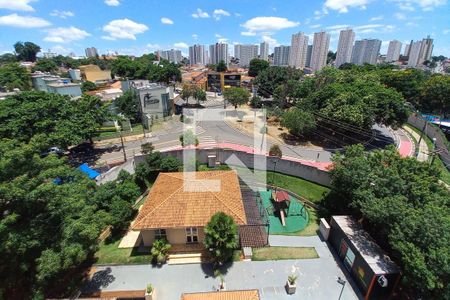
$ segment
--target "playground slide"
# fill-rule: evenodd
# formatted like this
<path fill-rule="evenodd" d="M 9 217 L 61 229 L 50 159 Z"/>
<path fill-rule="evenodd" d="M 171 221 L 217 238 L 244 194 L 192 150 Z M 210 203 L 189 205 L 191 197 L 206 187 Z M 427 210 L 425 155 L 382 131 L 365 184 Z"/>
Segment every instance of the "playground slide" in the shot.
<path fill-rule="evenodd" d="M 285 216 L 284 211 L 282 208 L 280 211 L 281 222 L 283 227 L 284 227 L 286 226 L 285 221 Z"/>

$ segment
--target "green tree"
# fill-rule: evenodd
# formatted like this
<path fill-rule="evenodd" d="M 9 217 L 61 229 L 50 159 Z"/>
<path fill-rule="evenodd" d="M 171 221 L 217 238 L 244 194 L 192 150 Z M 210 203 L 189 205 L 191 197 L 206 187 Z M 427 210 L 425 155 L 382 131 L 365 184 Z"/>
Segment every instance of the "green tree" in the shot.
<path fill-rule="evenodd" d="M 221 265 L 231 259 L 233 255 L 233 251 L 237 248 L 238 244 L 237 226 L 233 218 L 222 212 L 218 212 L 212 216 L 211 220 L 207 224 L 204 229 L 205 235 L 204 243 L 206 248 L 210 253 L 215 263 Z"/>
<path fill-rule="evenodd" d="M 160 164 L 160 170 L 164 172 L 178 172 L 181 166 L 181 162 L 175 157 L 171 156 L 167 156 L 167 157 L 162 158 Z"/>
<path fill-rule="evenodd" d="M 11 53 L 6 53 L 1 55 L 0 56 L 0 66 L 4 66 L 3 65 L 17 62 L 17 56 Z"/>
<path fill-rule="evenodd" d="M 40 46 L 37 45 L 31 42 L 27 42 L 23 43 L 22 42 L 18 42 L 14 44 L 14 48 L 17 56 L 20 61 L 26 61 L 35 62 L 36 60 L 36 56 L 41 50 Z"/>
<path fill-rule="evenodd" d="M 181 144 L 184 148 L 186 146 L 193 145 L 198 146 L 199 142 L 197 137 L 195 135 L 192 130 L 189 129 L 182 134 L 179 139 L 180 139 Z"/>
<path fill-rule="evenodd" d="M 386 84 L 389 88 L 390 86 L 402 94 L 405 100 L 413 103 L 417 103 L 417 97 L 420 93 L 421 88 L 427 79 L 428 75 L 424 71 L 416 69 L 406 69 L 408 70 L 400 71 L 386 70 L 380 71 L 381 75 L 380 78 L 382 83 Z"/>
<path fill-rule="evenodd" d="M 247 89 L 238 87 L 232 87 L 225 89 L 223 92 L 223 96 L 225 100 L 226 101 L 231 104 L 236 108 L 239 106 L 248 102 L 250 97 L 250 93 Z"/>
<path fill-rule="evenodd" d="M 309 134 L 316 129 L 316 121 L 314 117 L 310 112 L 304 111 L 294 107 L 286 112 L 282 115 L 281 124 L 282 126 L 287 128 L 292 135 L 299 136 L 305 136 Z"/>
<path fill-rule="evenodd" d="M 403 272 L 404 283 L 417 296 L 426 299 L 446 299 L 450 296 L 448 287 L 449 253 L 450 226 L 449 213 L 449 193 L 439 182 L 439 172 L 436 167 L 412 158 L 402 158 L 395 147 L 389 147 L 385 150 L 377 150 L 368 154 L 360 144 L 346 149 L 344 155 L 337 155 L 333 160 L 334 166 L 330 173 L 333 189 L 325 203 L 331 214 L 351 214 L 362 220 L 368 231 L 396 262 L 400 264 Z"/>
<path fill-rule="evenodd" d="M 269 150 L 269 156 L 279 157 L 280 159 L 282 156 L 282 151 L 280 147 L 278 146 L 280 145 L 275 144 L 271 146 Z"/>
<path fill-rule="evenodd" d="M 168 253 L 171 248 L 171 246 L 166 239 L 158 239 L 154 241 L 154 242 L 151 249 L 152 260 L 158 264 L 162 264 L 166 262 L 167 257 Z"/>
<path fill-rule="evenodd" d="M 151 153 L 154 149 L 154 147 L 151 142 L 146 142 L 141 145 L 141 153 L 142 153 L 146 155 Z"/>
<path fill-rule="evenodd" d="M 81 88 L 82 92 L 93 91 L 97 89 L 97 88 L 96 84 L 90 81 L 86 81 L 81 84 Z"/>
<path fill-rule="evenodd" d="M 42 58 L 38 60 L 35 65 L 32 69 L 33 72 L 39 71 L 41 72 L 45 72 L 56 73 L 56 72 L 58 69 L 58 65 L 51 59 L 46 58 Z"/>
<path fill-rule="evenodd" d="M 450 116 L 450 77 L 443 75 L 434 75 L 424 82 L 419 95 L 418 100 L 419 108 L 425 112 L 441 114 L 445 117 Z"/>
<path fill-rule="evenodd" d="M 31 78 L 29 73 L 26 68 L 22 67 L 17 63 L 12 63 L 0 66 L 0 86 L 4 87 L 8 90 L 11 91 L 16 88 L 17 88 L 23 91 L 26 91 L 30 89 Z"/>
<path fill-rule="evenodd" d="M 227 66 L 225 62 L 226 61 L 221 60 L 217 65 L 216 67 L 216 71 L 219 72 L 226 72 L 227 70 Z"/>
<path fill-rule="evenodd" d="M 248 75 L 254 77 L 258 76 L 258 74 L 262 71 L 266 69 L 270 66 L 268 61 L 260 59 L 255 59 L 257 58 L 250 60 Z"/>
<path fill-rule="evenodd" d="M 124 92 L 124 94 L 118 97 L 114 100 L 115 104 L 115 106 L 119 109 L 117 110 L 127 118 L 131 120 L 132 123 L 136 123 L 140 122 L 141 118 L 139 103 L 135 94 L 132 90 L 129 90 Z"/>
<path fill-rule="evenodd" d="M 293 80 L 298 81 L 303 76 L 303 72 L 299 70 L 292 68 L 281 67 L 275 66 L 271 66 L 259 72 L 258 76 L 254 79 L 254 83 L 258 88 L 258 94 L 262 95 L 266 97 L 273 95 L 275 89 L 279 86 L 286 83 L 289 80 Z"/>

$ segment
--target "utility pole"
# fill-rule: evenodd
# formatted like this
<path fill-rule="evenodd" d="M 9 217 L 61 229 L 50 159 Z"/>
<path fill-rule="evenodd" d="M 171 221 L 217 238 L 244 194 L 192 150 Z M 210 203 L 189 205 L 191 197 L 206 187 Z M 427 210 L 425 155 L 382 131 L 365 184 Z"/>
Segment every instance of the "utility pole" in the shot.
<path fill-rule="evenodd" d="M 420 139 L 419 137 L 418 145 L 420 145 L 420 143 L 423 137 L 424 132 L 426 132 L 427 126 L 428 121 L 425 119 L 424 122 L 425 120 L 425 124 L 421 132 Z"/>
<path fill-rule="evenodd" d="M 340 283 L 342 286 L 342 288 L 340 292 L 338 300 L 340 300 L 346 283 L 345 279 L 344 281 L 341 277 L 338 277 L 338 281 L 337 279 L 338 283 Z"/>
<path fill-rule="evenodd" d="M 121 141 L 122 149 L 125 163 L 127 160 L 127 158 L 125 149 L 122 133 L 120 129 L 119 133 Z"/>

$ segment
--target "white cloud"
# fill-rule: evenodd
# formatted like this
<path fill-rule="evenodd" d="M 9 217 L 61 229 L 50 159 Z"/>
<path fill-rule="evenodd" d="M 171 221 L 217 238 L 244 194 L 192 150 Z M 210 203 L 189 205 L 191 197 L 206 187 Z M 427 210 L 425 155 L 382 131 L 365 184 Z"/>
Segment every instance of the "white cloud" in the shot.
<path fill-rule="evenodd" d="M 119 6 L 120 4 L 119 0 L 105 0 L 104 3 L 109 6 Z"/>
<path fill-rule="evenodd" d="M 21 11 L 34 11 L 34 8 L 28 4 L 37 0 L 0 0 L 0 9 L 16 10 Z"/>
<path fill-rule="evenodd" d="M 254 36 L 257 34 L 254 32 L 249 31 L 248 31 L 241 32 L 241 35 L 244 36 Z"/>
<path fill-rule="evenodd" d="M 430 11 L 437 7 L 445 5 L 447 2 L 447 0 L 389 0 L 395 2 L 396 2 L 398 7 L 402 10 L 407 11 L 414 11 L 416 6 L 420 8 L 424 11 Z"/>
<path fill-rule="evenodd" d="M 170 19 L 165 17 L 164 17 L 161 18 L 161 22 L 162 24 L 171 25 L 175 23 Z"/>
<path fill-rule="evenodd" d="M 446 35 L 450 33 L 450 29 L 444 29 L 443 32 L 444 35 Z"/>
<path fill-rule="evenodd" d="M 347 13 L 349 8 L 353 7 L 357 7 L 361 9 L 366 9 L 366 5 L 369 3 L 369 0 L 327 0 L 324 5 L 325 8 L 330 8 L 328 9 L 336 10 L 340 13 Z"/>
<path fill-rule="evenodd" d="M 308 26 L 313 29 L 319 28 L 323 25 L 319 24 L 316 24 Z"/>
<path fill-rule="evenodd" d="M 47 35 L 44 39 L 44 41 L 58 43 L 67 43 L 75 41 L 84 39 L 90 35 L 89 33 L 85 31 L 72 26 L 70 27 L 65 27 L 53 28 L 46 31 Z"/>
<path fill-rule="evenodd" d="M 198 38 L 198 35 L 196 34 L 192 34 L 192 38 L 195 40 L 199 39 Z"/>
<path fill-rule="evenodd" d="M 229 12 L 222 9 L 215 9 L 213 12 L 213 17 L 217 20 L 221 20 L 219 19 L 223 16 L 230 16 L 231 14 Z"/>
<path fill-rule="evenodd" d="M 73 51 L 71 48 L 66 48 L 61 45 L 58 45 L 51 47 L 50 51 L 54 53 L 66 55 Z"/>
<path fill-rule="evenodd" d="M 52 16 L 59 17 L 64 19 L 68 17 L 73 17 L 74 15 L 74 13 L 70 11 L 61 11 L 54 9 L 56 10 L 54 10 L 49 14 Z"/>
<path fill-rule="evenodd" d="M 379 21 L 384 19 L 384 16 L 382 15 L 378 16 L 376 16 L 371 18 L 370 21 Z"/>
<path fill-rule="evenodd" d="M 41 18 L 29 16 L 21 16 L 14 13 L 14 14 L 7 15 L 3 16 L 0 17 L 0 26 L 7 26 L 25 28 L 34 28 L 45 27 L 51 25 L 51 23 Z"/>
<path fill-rule="evenodd" d="M 266 42 L 268 43 L 270 48 L 273 49 L 273 47 L 279 46 L 281 44 L 274 38 L 273 38 L 270 36 L 263 35 L 262 37 L 262 41 Z"/>
<path fill-rule="evenodd" d="M 220 34 L 216 33 L 215 36 L 217 38 L 221 38 L 222 36 Z"/>
<path fill-rule="evenodd" d="M 233 14 L 237 17 L 241 17 L 243 15 L 241 14 L 236 12 Z"/>
<path fill-rule="evenodd" d="M 103 31 L 107 32 L 110 35 L 101 37 L 107 40 L 125 39 L 136 40 L 136 35 L 144 32 L 150 29 L 144 24 L 137 23 L 131 20 L 124 18 L 126 19 L 121 19 L 113 20 L 103 27 Z"/>
<path fill-rule="evenodd" d="M 394 16 L 396 19 L 401 20 L 406 20 L 406 15 L 403 13 L 397 12 L 399 13 L 395 13 Z"/>
<path fill-rule="evenodd" d="M 326 29 L 331 30 L 340 30 L 345 29 L 351 26 L 346 24 L 342 25 L 338 24 L 340 25 L 334 25 L 326 27 Z"/>
<path fill-rule="evenodd" d="M 262 33 L 265 35 L 269 35 L 276 31 L 288 28 L 296 27 L 301 24 L 299 22 L 291 21 L 286 18 L 276 17 L 256 17 L 246 21 L 245 23 L 241 24 L 241 26 L 247 29 L 247 32 Z"/>
<path fill-rule="evenodd" d="M 185 43 L 183 42 L 179 42 L 174 44 L 174 48 L 179 49 L 186 49 L 190 47 Z"/>
<path fill-rule="evenodd" d="M 162 47 L 158 44 L 152 44 L 150 43 L 145 46 L 150 50 L 157 50 L 161 48 Z"/>
<path fill-rule="evenodd" d="M 229 40 L 226 38 L 220 38 L 216 40 L 218 41 L 217 42 L 221 43 L 225 43 Z"/>
<path fill-rule="evenodd" d="M 210 17 L 208 13 L 206 12 L 205 12 L 199 8 L 197 8 L 197 12 L 192 14 L 191 16 L 194 18 L 208 18 Z"/>

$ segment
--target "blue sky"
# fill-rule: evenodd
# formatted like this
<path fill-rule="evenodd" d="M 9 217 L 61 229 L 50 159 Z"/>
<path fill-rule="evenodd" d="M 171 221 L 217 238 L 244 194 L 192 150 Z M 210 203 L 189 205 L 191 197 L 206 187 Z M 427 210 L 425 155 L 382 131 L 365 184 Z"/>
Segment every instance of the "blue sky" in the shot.
<path fill-rule="evenodd" d="M 291 34 L 302 31 L 309 35 L 322 29 L 331 33 L 330 49 L 335 50 L 338 38 L 339 30 L 348 26 L 356 30 L 356 38 L 377 38 L 383 41 L 381 52 L 385 54 L 389 40 L 395 39 L 406 42 L 412 39 L 419 40 L 430 34 L 434 40 L 435 45 L 433 54 L 450 56 L 450 3 L 446 0 L 266 0 L 229 0 L 225 1 L 189 0 L 156 1 L 140 0 L 0 0 L 0 53 L 12 51 L 12 45 L 17 41 L 31 41 L 41 46 L 45 50 L 49 49 L 62 54 L 73 52 L 79 55 L 84 55 L 84 48 L 95 45 L 101 54 L 110 51 L 117 51 L 121 54 L 132 54 L 139 55 L 161 49 L 177 48 L 187 53 L 187 46 L 195 43 L 206 44 L 222 41 L 229 43 L 258 43 L 264 40 L 269 42 L 272 47 L 279 44 L 289 44 Z"/>

